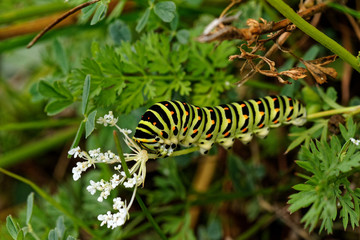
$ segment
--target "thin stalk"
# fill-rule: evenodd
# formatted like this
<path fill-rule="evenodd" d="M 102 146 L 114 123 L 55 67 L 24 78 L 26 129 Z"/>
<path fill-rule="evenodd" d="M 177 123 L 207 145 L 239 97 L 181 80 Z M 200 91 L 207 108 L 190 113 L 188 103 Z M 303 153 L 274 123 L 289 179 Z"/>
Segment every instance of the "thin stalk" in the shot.
<path fill-rule="evenodd" d="M 10 11 L 5 12 L 0 15 L 0 24 L 10 23 L 14 21 L 18 21 L 24 19 L 34 17 L 38 17 L 42 15 L 48 15 L 52 13 L 57 12 L 71 8 L 71 7 L 72 6 L 67 3 L 63 2 L 55 2 L 55 3 L 30 6 L 27 7 L 22 9 L 18 9 Z"/>
<path fill-rule="evenodd" d="M 82 220 L 78 218 L 56 201 L 49 195 L 33 182 L 25 178 L 6 170 L 2 168 L 0 168 L 0 172 L 20 181 L 28 185 L 44 199 L 61 212 L 72 220 L 74 223 L 82 228 L 92 237 L 99 239 L 99 238 L 94 231 L 87 226 Z"/>
<path fill-rule="evenodd" d="M 32 157 L 36 156 L 45 152 L 50 149 L 62 144 L 73 137 L 76 131 L 76 128 L 68 128 L 70 129 L 61 130 L 50 136 L 43 139 L 32 142 L 22 146 L 14 150 L 4 154 L 0 156 L 0 167 L 8 167 Z"/>
<path fill-rule="evenodd" d="M 245 240 L 251 238 L 255 233 L 259 232 L 259 230 L 263 228 L 267 225 L 273 221 L 274 221 L 275 217 L 274 216 L 270 214 L 267 214 L 263 216 L 254 224 L 247 230 L 236 239 L 237 240 Z"/>
<path fill-rule="evenodd" d="M 200 150 L 199 149 L 199 147 L 192 147 L 194 148 L 189 148 L 173 152 L 171 155 L 171 157 L 173 157 L 187 154 L 193 152 Z"/>
<path fill-rule="evenodd" d="M 317 29 L 297 14 L 294 10 L 281 0 L 266 0 L 283 15 L 296 25 L 298 28 L 318 42 L 331 51 L 336 54 L 346 62 L 350 64 L 356 71 L 360 72 L 360 68 L 357 61 L 356 57 L 354 56 L 339 44 L 335 41 Z"/>
<path fill-rule="evenodd" d="M 137 201 L 141 208 L 143 212 L 155 230 L 161 238 L 162 239 L 166 240 L 167 239 L 165 235 L 155 220 L 152 216 L 150 212 L 145 205 L 138 193 L 136 193 L 136 197 Z M 115 132 L 114 130 L 113 135 L 115 143 L 118 152 L 119 158 L 120 156 L 122 166 L 127 177 L 129 178 L 132 176 L 131 175 L 127 166 L 119 140 L 116 130 Z"/>
<path fill-rule="evenodd" d="M 334 109 L 326 111 L 319 112 L 311 114 L 307 116 L 307 120 L 311 120 L 313 119 L 320 118 L 328 116 L 331 116 L 337 114 L 348 113 L 352 114 L 351 113 L 360 111 L 360 107 L 359 105 L 357 106 L 346 107 L 344 108 Z"/>
<path fill-rule="evenodd" d="M 46 128 L 64 126 L 73 124 L 78 122 L 78 120 L 70 119 L 62 119 L 58 120 L 45 120 L 41 121 L 27 122 L 11 123 L 0 126 L 0 131 L 20 130 L 35 129 L 39 129 L 39 128 L 43 129 Z"/>

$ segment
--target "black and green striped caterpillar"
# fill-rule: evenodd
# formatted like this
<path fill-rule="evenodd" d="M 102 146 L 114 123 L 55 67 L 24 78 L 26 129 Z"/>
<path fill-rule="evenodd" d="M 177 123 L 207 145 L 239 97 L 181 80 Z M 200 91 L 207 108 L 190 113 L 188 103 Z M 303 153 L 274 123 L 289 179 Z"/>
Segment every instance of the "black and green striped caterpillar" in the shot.
<path fill-rule="evenodd" d="M 161 157 L 170 156 L 178 144 L 187 147 L 192 146 L 199 146 L 201 154 L 206 154 L 215 143 L 218 143 L 227 149 L 231 148 L 236 137 L 244 143 L 248 143 L 252 138 L 254 134 L 262 138 L 268 134 L 270 128 L 274 128 L 284 124 L 303 125 L 306 121 L 306 112 L 305 108 L 298 100 L 285 96 L 266 96 L 266 97 L 245 101 L 238 102 L 211 107 L 199 107 L 179 101 L 165 101 L 157 103 L 150 107 L 143 115 L 137 127 L 133 139 L 143 148 Z"/>

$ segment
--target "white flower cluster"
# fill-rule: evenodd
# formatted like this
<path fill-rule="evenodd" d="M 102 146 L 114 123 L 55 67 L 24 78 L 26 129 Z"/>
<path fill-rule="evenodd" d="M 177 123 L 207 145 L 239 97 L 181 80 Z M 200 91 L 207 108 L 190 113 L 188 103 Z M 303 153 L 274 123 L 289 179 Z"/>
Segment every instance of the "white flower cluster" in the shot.
<path fill-rule="evenodd" d="M 104 153 L 102 153 L 100 148 L 92 150 L 90 150 L 88 154 L 87 152 L 81 150 L 79 146 L 68 151 L 68 154 L 73 156 L 75 158 L 79 157 L 80 158 L 87 160 L 83 162 L 77 162 L 77 166 L 72 169 L 73 177 L 73 178 L 76 182 L 81 176 L 81 173 L 86 171 L 88 168 L 96 163 L 102 163 L 100 162 L 111 164 L 117 162 L 121 161 L 120 160 L 119 156 L 116 155 L 110 151 L 108 151 Z"/>
<path fill-rule="evenodd" d="M 360 142 L 360 140 L 352 138 L 349 139 L 356 145 L 359 146 Z"/>
<path fill-rule="evenodd" d="M 113 199 L 114 205 L 113 203 L 113 208 L 119 211 L 113 215 L 109 210 L 106 214 L 102 214 L 98 216 L 98 220 L 101 221 L 101 226 L 102 226 L 107 223 L 107 227 L 113 229 L 119 226 L 122 226 L 126 221 L 129 215 L 128 210 L 124 201 L 122 201 L 120 197 Z"/>
<path fill-rule="evenodd" d="M 109 111 L 109 113 L 105 115 L 103 116 L 105 117 L 102 117 L 98 118 L 97 123 L 99 124 L 103 124 L 105 126 L 109 125 L 111 126 L 115 126 L 118 120 L 118 118 L 114 118 L 113 113 L 112 111 Z"/>
<path fill-rule="evenodd" d="M 116 125 L 117 120 L 110 111 L 107 115 L 98 119 L 97 122 L 106 126 L 115 126 L 124 136 L 125 142 L 134 153 L 128 154 L 124 154 L 125 162 L 133 161 L 135 162 L 129 170 L 130 176 L 127 178 L 125 171 L 122 171 L 122 167 L 120 157 L 110 151 L 102 153 L 100 148 L 95 149 L 88 152 L 81 150 L 79 146 L 72 149 L 67 152 L 75 158 L 79 157 L 86 161 L 78 162 L 76 166 L 72 170 L 74 181 L 78 180 L 81 176 L 82 172 L 86 171 L 90 166 L 94 166 L 98 163 L 115 164 L 117 165 L 113 167 L 116 173 L 112 175 L 109 181 L 102 179 L 97 182 L 90 180 L 90 185 L 86 188 L 93 196 L 97 191 L 100 193 L 97 200 L 101 202 L 109 196 L 112 190 L 122 184 L 125 188 L 134 188 L 131 200 L 128 205 L 118 197 L 118 198 L 113 199 L 114 203 L 113 208 L 116 212 L 112 214 L 110 210 L 105 214 L 98 215 L 98 220 L 101 221 L 101 226 L 106 224 L 108 228 L 114 228 L 123 225 L 129 217 L 129 213 L 128 212 L 131 207 L 136 194 L 137 187 L 145 183 L 146 171 L 146 163 L 149 157 L 149 155 L 146 150 L 142 150 L 128 135 L 132 132 L 130 130 L 122 129 Z"/>

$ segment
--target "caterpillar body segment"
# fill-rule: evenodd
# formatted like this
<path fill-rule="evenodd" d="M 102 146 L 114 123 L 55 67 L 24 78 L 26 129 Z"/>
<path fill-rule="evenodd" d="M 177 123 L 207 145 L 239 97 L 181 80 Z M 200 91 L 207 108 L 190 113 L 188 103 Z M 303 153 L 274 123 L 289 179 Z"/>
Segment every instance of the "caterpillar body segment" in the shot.
<path fill-rule="evenodd" d="M 274 128 L 284 124 L 292 124 L 300 126 L 306 122 L 306 112 L 305 108 L 298 100 L 285 96 L 266 96 L 266 97 L 216 106 L 214 107 L 199 107 L 184 102 L 176 101 L 165 101 L 157 103 L 150 107 L 143 115 L 136 129 L 133 139 L 143 148 L 162 157 L 166 156 L 170 156 L 179 144 L 186 147 L 193 146 L 199 146 L 201 154 L 206 154 L 215 143 L 218 143 L 227 149 L 231 148 L 236 137 L 244 143 L 248 143 L 252 138 L 254 134 L 263 139 L 269 132 L 270 128 Z"/>

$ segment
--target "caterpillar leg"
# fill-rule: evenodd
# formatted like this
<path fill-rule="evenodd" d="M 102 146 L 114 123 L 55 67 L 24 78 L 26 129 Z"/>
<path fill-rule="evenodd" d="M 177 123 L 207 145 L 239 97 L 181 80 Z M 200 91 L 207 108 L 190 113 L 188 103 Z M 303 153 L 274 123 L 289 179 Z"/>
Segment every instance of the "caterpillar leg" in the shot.
<path fill-rule="evenodd" d="M 268 127 L 266 128 L 264 128 L 256 131 L 255 133 L 258 137 L 263 138 L 265 138 L 268 134 L 270 130 Z"/>
<path fill-rule="evenodd" d="M 159 153 L 158 155 L 162 157 L 168 156 L 172 156 L 171 155 L 177 147 L 177 145 L 173 143 L 171 144 L 162 144 L 159 149 Z"/>
<path fill-rule="evenodd" d="M 253 134 L 251 133 L 245 133 L 247 134 L 242 134 L 239 136 L 237 136 L 238 139 L 244 144 L 245 144 L 249 143 L 252 139 L 253 138 Z"/>

